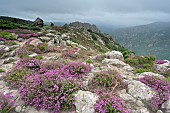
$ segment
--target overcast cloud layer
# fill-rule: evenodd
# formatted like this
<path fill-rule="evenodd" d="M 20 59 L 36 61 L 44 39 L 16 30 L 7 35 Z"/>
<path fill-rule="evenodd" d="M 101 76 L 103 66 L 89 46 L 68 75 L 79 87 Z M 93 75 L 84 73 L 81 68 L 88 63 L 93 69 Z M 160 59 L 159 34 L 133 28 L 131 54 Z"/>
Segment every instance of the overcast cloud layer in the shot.
<path fill-rule="evenodd" d="M 40 17 L 45 20 L 47 21 L 64 22 L 68 22 L 77 21 L 88 22 L 101 25 L 108 25 L 119 26 L 117 25 L 126 26 L 132 26 L 136 25 L 145 24 L 158 21 L 170 21 L 170 0 L 0 0 L 0 15 L 19 17 L 19 18 L 28 19 L 34 20 L 35 18 Z"/>

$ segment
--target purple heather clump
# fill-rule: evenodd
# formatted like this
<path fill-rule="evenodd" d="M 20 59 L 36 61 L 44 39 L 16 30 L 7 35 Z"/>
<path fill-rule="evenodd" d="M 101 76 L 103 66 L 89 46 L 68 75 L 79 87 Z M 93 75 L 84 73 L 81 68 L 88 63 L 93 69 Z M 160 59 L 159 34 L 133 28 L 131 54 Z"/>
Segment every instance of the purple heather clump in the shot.
<path fill-rule="evenodd" d="M 20 69 L 24 68 L 28 68 L 32 69 L 36 68 L 40 68 L 40 61 L 34 58 L 24 58 L 20 60 L 16 63 L 16 68 L 22 68 Z"/>
<path fill-rule="evenodd" d="M 46 109 L 52 112 L 53 113 L 58 113 L 62 109 L 74 108 L 74 98 L 73 94 L 78 90 L 82 88 L 82 79 L 80 75 L 84 75 L 89 72 L 91 71 L 91 67 L 88 65 L 81 63 L 77 63 L 73 62 L 75 63 L 70 63 L 66 65 L 63 65 L 55 69 L 49 70 L 46 72 L 45 66 L 40 66 L 40 70 L 38 70 L 43 72 L 41 73 L 28 75 L 26 76 L 26 80 L 22 81 L 19 90 L 20 93 L 22 98 L 26 103 L 26 104 L 31 105 L 37 107 L 41 109 Z M 29 64 L 20 61 L 16 66 L 20 67 L 26 64 L 26 66 L 31 66 L 32 68 L 32 60 L 26 60 L 29 61 Z M 34 67 L 34 62 L 33 65 Z"/>
<path fill-rule="evenodd" d="M 0 113 L 8 113 L 12 110 L 14 109 L 14 100 L 12 98 L 14 97 L 10 95 L 12 94 L 6 93 L 8 94 L 4 94 L 0 93 Z"/>
<path fill-rule="evenodd" d="M 18 37 L 21 38 L 27 39 L 33 37 L 37 37 L 39 35 L 32 33 L 34 34 L 19 34 Z"/>
<path fill-rule="evenodd" d="M 168 62 L 164 60 L 163 60 L 157 60 L 156 59 L 155 64 L 163 64 Z"/>
<path fill-rule="evenodd" d="M 104 93 L 100 94 L 99 100 L 97 102 L 94 107 L 96 113 L 130 113 L 127 107 L 126 108 L 126 104 L 118 97 L 112 95 L 112 94 L 107 93 Z"/>
<path fill-rule="evenodd" d="M 35 39 L 31 38 L 29 40 L 25 42 L 25 45 L 31 44 L 29 43 Z"/>
<path fill-rule="evenodd" d="M 6 39 L 0 37 L 0 41 L 6 41 Z"/>
<path fill-rule="evenodd" d="M 92 69 L 92 67 L 86 64 L 74 62 L 73 62 L 69 63 L 69 64 L 62 67 L 61 70 L 64 70 L 62 71 L 64 75 L 70 77 L 70 76 L 75 77 L 82 77 L 82 75 L 86 74 L 84 73 L 89 73 Z"/>
<path fill-rule="evenodd" d="M 144 77 L 139 79 L 139 81 L 140 81 L 145 84 L 147 85 L 156 91 L 157 93 L 151 100 L 151 104 L 154 110 L 155 109 L 159 109 L 164 102 L 170 99 L 170 82 L 167 81 L 163 79 L 157 78 L 153 76 L 149 76 L 147 75 Z"/>

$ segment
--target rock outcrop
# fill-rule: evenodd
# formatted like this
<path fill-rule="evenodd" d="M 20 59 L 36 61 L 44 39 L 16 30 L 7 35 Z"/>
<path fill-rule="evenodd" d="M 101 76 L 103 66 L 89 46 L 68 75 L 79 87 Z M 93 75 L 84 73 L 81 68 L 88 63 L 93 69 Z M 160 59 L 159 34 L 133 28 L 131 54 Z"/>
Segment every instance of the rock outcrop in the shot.
<path fill-rule="evenodd" d="M 94 25 L 92 25 L 88 23 L 74 22 L 72 23 L 70 23 L 69 26 L 75 27 L 79 29 L 84 28 L 82 29 L 88 30 L 92 30 L 90 31 L 95 32 L 99 33 L 101 31 L 95 26 L 97 25 L 92 24 Z"/>
<path fill-rule="evenodd" d="M 43 27 L 44 24 L 42 19 L 38 17 L 33 23 L 33 26 Z"/>

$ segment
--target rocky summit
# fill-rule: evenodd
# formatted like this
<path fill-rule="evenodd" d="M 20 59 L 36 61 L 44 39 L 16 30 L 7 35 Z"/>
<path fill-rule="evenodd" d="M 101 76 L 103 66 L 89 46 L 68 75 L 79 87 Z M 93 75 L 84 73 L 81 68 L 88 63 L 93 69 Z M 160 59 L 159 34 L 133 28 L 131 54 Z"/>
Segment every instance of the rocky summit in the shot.
<path fill-rule="evenodd" d="M 101 33 L 96 26 L 88 24 L 83 25 L 78 23 L 62 26 L 47 26 L 42 24 L 42 20 L 38 19 L 33 23 L 38 23 L 33 26 L 29 24 L 17 23 L 18 24 L 5 20 L 0 20 L 0 113 L 170 113 L 170 61 L 166 60 L 159 60 L 152 56 L 137 56 L 132 52 L 115 42 L 109 35 Z"/>

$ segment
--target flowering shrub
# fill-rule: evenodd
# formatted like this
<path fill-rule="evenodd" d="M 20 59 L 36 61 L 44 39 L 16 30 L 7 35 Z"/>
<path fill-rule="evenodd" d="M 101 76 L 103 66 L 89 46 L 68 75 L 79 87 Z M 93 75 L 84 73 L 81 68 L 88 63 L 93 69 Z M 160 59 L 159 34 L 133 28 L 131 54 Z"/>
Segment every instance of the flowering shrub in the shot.
<path fill-rule="evenodd" d="M 17 62 L 15 67 L 9 72 L 8 72 L 7 76 L 2 77 L 4 78 L 4 79 L 8 84 L 10 86 L 14 88 L 18 88 L 20 86 L 20 82 L 25 81 L 27 75 L 31 74 L 33 75 L 37 74 L 41 74 L 45 73 L 50 70 L 54 70 L 58 67 L 59 67 L 56 62 L 55 63 L 49 62 L 41 62 L 37 59 L 33 58 L 24 58 L 22 59 Z"/>
<path fill-rule="evenodd" d="M 33 37 L 37 37 L 39 35 L 35 34 L 20 34 L 19 33 L 18 38 L 22 38 L 27 39 Z"/>
<path fill-rule="evenodd" d="M 170 99 L 170 82 L 166 81 L 167 80 L 157 78 L 153 76 L 147 76 L 147 75 L 144 77 L 139 79 L 139 81 L 140 81 L 145 84 L 147 85 L 156 91 L 157 91 L 157 95 L 156 95 L 151 99 L 151 103 L 153 108 L 156 109 L 160 108 L 160 107 L 163 103 L 169 99 Z"/>
<path fill-rule="evenodd" d="M 21 69 L 13 69 L 10 73 L 9 71 L 7 75 L 3 77 L 4 81 L 8 83 L 8 85 L 14 88 L 18 88 L 20 86 L 20 82 L 24 80 L 26 76 L 26 75 L 30 73 L 29 70 L 27 70 L 23 68 Z"/>
<path fill-rule="evenodd" d="M 38 68 L 39 70 L 40 66 L 40 61 L 34 58 L 24 58 L 22 59 L 16 63 L 16 68 L 26 68 L 33 69 Z"/>
<path fill-rule="evenodd" d="M 16 51 L 16 55 L 20 56 L 33 54 L 34 53 L 38 53 L 38 54 L 42 53 L 39 48 L 35 47 L 37 46 L 31 45 L 30 46 L 29 41 L 25 43 L 28 43 L 24 46 L 20 48 Z"/>
<path fill-rule="evenodd" d="M 71 58 L 75 58 L 76 56 L 76 52 L 78 51 L 77 48 L 71 50 L 65 51 L 62 53 L 62 57 L 66 59 Z"/>
<path fill-rule="evenodd" d="M 6 39 L 0 37 L 0 41 L 5 41 Z"/>
<path fill-rule="evenodd" d="M 130 113 L 128 110 L 128 109 L 123 101 L 118 97 L 111 95 L 113 94 L 106 93 L 102 93 L 100 96 L 99 100 L 97 102 L 94 107 L 95 108 L 95 112 L 98 113 Z"/>
<path fill-rule="evenodd" d="M 163 64 L 168 62 L 164 60 L 163 60 L 157 60 L 156 59 L 155 64 Z"/>
<path fill-rule="evenodd" d="M 126 89 L 128 85 L 126 84 L 128 83 L 123 82 L 122 79 L 121 75 L 116 75 L 118 74 L 114 71 L 103 71 L 105 72 L 101 72 L 94 75 L 96 76 L 89 82 L 89 87 L 92 89 L 99 89 L 97 88 L 104 90 L 105 92 L 105 90 L 109 91 L 107 90 L 112 90 L 112 91 L 116 89 Z"/>
<path fill-rule="evenodd" d="M 31 41 L 35 39 L 31 38 L 29 40 L 25 42 L 25 46 L 26 45 L 30 44 Z"/>
<path fill-rule="evenodd" d="M 78 79 L 76 76 L 81 74 L 81 75 L 92 70 L 87 65 L 79 63 L 70 63 L 70 64 L 63 66 L 55 70 L 52 70 L 47 72 L 43 74 L 29 75 L 27 76 L 25 81 L 21 83 L 21 87 L 19 89 L 20 95 L 21 93 L 22 98 L 28 105 L 32 105 L 36 107 L 38 107 L 42 109 L 47 109 L 51 111 L 52 112 L 58 113 L 61 109 L 72 108 L 74 107 L 73 101 L 74 103 L 74 98 L 73 96 L 74 92 L 81 88 L 81 84 L 79 81 L 82 79 Z"/>
<path fill-rule="evenodd" d="M 7 29 L 3 31 L 8 32 L 18 34 L 30 34 L 34 33 L 30 30 L 24 29 Z"/>
<path fill-rule="evenodd" d="M 14 100 L 12 99 L 13 97 L 9 94 L 4 94 L 0 93 L 0 113 L 10 113 L 14 108 Z"/>
<path fill-rule="evenodd" d="M 84 75 L 86 73 L 90 72 L 92 68 L 92 67 L 86 64 L 74 62 L 73 62 L 69 63 L 69 64 L 62 67 L 61 68 L 62 71 L 63 69 L 62 73 L 67 76 L 70 77 L 71 76 L 72 77 L 76 77 L 81 78 L 83 74 Z"/>

